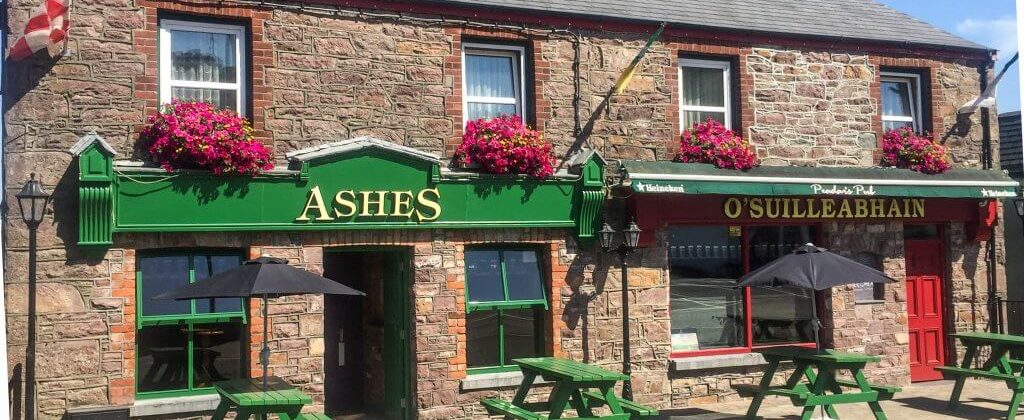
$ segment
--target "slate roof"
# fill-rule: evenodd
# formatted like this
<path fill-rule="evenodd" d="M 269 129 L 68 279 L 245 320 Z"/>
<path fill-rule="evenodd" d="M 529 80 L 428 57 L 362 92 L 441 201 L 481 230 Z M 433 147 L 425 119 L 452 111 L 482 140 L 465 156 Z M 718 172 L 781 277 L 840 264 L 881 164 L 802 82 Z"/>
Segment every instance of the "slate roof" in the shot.
<path fill-rule="evenodd" d="M 671 26 L 775 34 L 786 34 L 802 36 L 877 41 L 889 43 L 985 50 L 989 48 L 957 36 L 872 0 L 435 0 L 443 3 L 492 8 L 524 10 L 547 13 L 652 22 L 667 21 Z M 981 3 L 964 2 L 964 8 Z"/>

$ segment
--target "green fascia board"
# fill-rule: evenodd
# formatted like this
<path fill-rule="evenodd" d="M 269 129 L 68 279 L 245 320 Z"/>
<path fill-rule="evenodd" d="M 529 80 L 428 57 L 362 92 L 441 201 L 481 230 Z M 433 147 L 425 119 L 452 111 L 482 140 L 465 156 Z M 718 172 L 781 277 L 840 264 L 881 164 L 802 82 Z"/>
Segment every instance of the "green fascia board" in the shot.
<path fill-rule="evenodd" d="M 624 180 L 632 190 L 638 193 L 701 194 L 757 195 L 864 195 L 942 198 L 999 198 L 1016 196 L 1019 184 L 1000 170 L 954 169 L 941 174 L 929 175 L 906 169 L 871 167 L 822 167 L 762 166 L 743 171 L 717 168 L 710 164 L 640 161 L 621 161 L 619 168 Z"/>
<path fill-rule="evenodd" d="M 481 175 L 469 172 L 442 170 L 439 161 L 406 152 L 398 152 L 375 144 L 371 147 L 350 148 L 341 153 L 321 153 L 304 160 L 292 159 L 293 170 L 275 170 L 255 177 L 233 176 L 215 176 L 208 172 L 184 170 L 171 173 L 134 163 L 114 165 L 109 191 L 96 192 L 94 187 L 80 178 L 81 198 L 94 204 L 81 207 L 81 220 L 90 221 L 87 230 L 80 229 L 79 245 L 110 246 L 113 232 L 292 231 L 319 230 L 469 228 L 574 228 L 579 237 L 592 237 L 598 208 L 603 200 L 603 184 L 593 183 L 593 173 L 599 173 L 603 164 L 596 155 L 584 164 L 589 168 L 585 173 L 563 171 L 544 179 L 516 176 Z M 395 201 L 407 200 L 411 203 L 400 210 Z M 347 206 L 336 200 L 339 195 L 352 206 Z M 375 204 L 382 196 L 385 204 L 380 207 Z M 364 207 L 363 198 L 371 203 Z"/>

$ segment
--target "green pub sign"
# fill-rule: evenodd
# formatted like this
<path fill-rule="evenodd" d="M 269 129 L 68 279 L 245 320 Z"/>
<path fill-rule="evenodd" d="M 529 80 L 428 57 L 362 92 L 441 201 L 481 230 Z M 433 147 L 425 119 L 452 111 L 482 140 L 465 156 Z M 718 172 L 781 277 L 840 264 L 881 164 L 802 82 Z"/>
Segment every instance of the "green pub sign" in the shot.
<path fill-rule="evenodd" d="M 580 238 L 590 238 L 604 197 L 602 184 L 604 162 L 597 153 L 587 152 L 571 160 L 568 170 L 545 179 L 511 176 L 497 176 L 442 169 L 442 162 L 431 154 L 365 136 L 288 153 L 289 166 L 254 177 L 215 176 L 205 171 L 177 171 L 172 173 L 137 163 L 113 163 L 114 152 L 108 148 L 97 147 L 102 140 L 97 136 L 81 140 L 80 170 L 80 245 L 111 245 L 114 232 L 259 231 L 366 229 L 572 227 Z M 95 177 L 95 168 L 112 168 L 107 177 Z"/>

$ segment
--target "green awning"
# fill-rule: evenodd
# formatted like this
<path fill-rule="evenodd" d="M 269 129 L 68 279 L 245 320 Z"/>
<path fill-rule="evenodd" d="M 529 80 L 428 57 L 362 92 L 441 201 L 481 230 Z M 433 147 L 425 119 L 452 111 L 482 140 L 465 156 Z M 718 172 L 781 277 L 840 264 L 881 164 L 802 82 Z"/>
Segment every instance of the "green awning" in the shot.
<path fill-rule="evenodd" d="M 905 169 L 870 167 L 821 167 L 763 166 L 744 171 L 720 169 L 708 164 L 641 161 L 619 161 L 624 184 L 638 193 L 690 194 L 769 195 L 828 195 L 965 198 L 999 198 L 1016 196 L 1019 184 L 1002 172 L 997 170 L 953 169 L 943 174 L 929 175 Z"/>

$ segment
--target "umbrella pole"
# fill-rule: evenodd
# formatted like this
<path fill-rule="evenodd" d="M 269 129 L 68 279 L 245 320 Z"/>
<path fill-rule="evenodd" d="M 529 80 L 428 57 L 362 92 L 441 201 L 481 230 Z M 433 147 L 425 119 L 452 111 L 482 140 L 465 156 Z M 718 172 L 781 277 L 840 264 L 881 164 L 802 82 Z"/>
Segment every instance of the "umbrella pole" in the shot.
<path fill-rule="evenodd" d="M 260 360 L 262 367 L 262 382 L 263 390 L 266 391 L 267 387 L 267 368 L 268 370 L 270 352 L 268 344 L 268 319 L 267 312 L 268 314 L 267 306 L 268 302 L 266 294 L 262 294 L 263 334 L 263 346 L 260 353 Z"/>
<path fill-rule="evenodd" d="M 819 336 L 819 332 L 820 324 L 817 313 L 816 290 L 811 289 L 812 317 L 812 326 L 816 351 L 820 353 L 821 351 L 821 344 Z"/>

